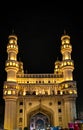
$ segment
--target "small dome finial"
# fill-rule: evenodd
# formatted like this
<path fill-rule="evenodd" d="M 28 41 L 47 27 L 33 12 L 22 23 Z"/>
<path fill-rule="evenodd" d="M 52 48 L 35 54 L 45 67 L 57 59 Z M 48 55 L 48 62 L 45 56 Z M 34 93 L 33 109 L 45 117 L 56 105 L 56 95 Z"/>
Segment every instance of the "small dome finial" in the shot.
<path fill-rule="evenodd" d="M 57 56 L 57 60 L 58 62 L 58 58 Z"/>
<path fill-rule="evenodd" d="M 12 29 L 12 34 L 14 34 L 14 29 Z"/>
<path fill-rule="evenodd" d="M 66 35 L 66 30 L 64 28 L 64 35 Z"/>

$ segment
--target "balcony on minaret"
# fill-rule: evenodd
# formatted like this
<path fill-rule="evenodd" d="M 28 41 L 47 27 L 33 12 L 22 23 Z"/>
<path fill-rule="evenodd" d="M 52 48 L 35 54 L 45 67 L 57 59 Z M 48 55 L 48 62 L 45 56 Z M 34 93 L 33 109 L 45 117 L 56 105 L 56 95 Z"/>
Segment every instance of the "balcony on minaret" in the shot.
<path fill-rule="evenodd" d="M 16 35 L 9 35 L 8 40 L 9 38 L 9 43 L 11 44 L 15 44 L 16 46 L 17 42 L 18 39 Z"/>
<path fill-rule="evenodd" d="M 74 61 L 72 60 L 64 60 L 63 62 L 62 60 L 61 67 L 61 68 L 64 67 L 68 67 L 72 69 L 74 69 Z"/>
<path fill-rule="evenodd" d="M 14 96 L 17 96 L 18 94 L 18 88 L 16 83 L 14 82 L 6 82 L 5 80 L 3 92 L 4 96 L 12 96 L 10 95 Z"/>
<path fill-rule="evenodd" d="M 5 69 L 7 73 L 7 81 L 16 81 L 16 74 L 18 70 L 18 61 L 13 61 L 7 60 L 5 65 Z"/>
<path fill-rule="evenodd" d="M 7 51 L 8 53 L 12 51 L 17 54 L 18 52 L 18 45 L 12 44 L 9 43 L 7 46 Z"/>
<path fill-rule="evenodd" d="M 8 60 L 16 60 L 17 58 L 18 49 L 17 40 L 17 36 L 15 35 L 9 35 L 8 40 L 9 38 L 9 41 L 7 46 Z"/>
<path fill-rule="evenodd" d="M 62 85 L 62 90 L 64 94 L 69 95 L 77 95 L 77 93 L 76 82 L 74 81 L 65 81 L 67 82 L 63 82 Z"/>
<path fill-rule="evenodd" d="M 55 63 L 54 74 L 56 74 L 56 78 L 57 76 L 61 77 L 58 75 L 60 75 L 64 76 L 63 75 L 61 68 L 61 61 L 57 60 Z"/>
<path fill-rule="evenodd" d="M 7 60 L 5 65 L 7 70 L 8 67 L 13 67 L 18 68 L 18 61 L 9 61 Z"/>
<path fill-rule="evenodd" d="M 66 34 L 64 34 L 61 38 L 61 52 L 64 58 L 65 57 L 67 56 L 65 55 L 69 55 L 70 57 L 72 50 L 72 46 L 70 42 L 70 36 Z"/>
<path fill-rule="evenodd" d="M 64 33 L 61 38 L 62 44 L 62 45 L 66 44 L 70 44 L 70 36 L 66 34 L 66 31 L 64 29 Z"/>
<path fill-rule="evenodd" d="M 62 43 L 62 45 L 66 44 L 66 45 L 70 44 L 70 36 L 66 35 L 65 35 L 61 37 Z"/>
<path fill-rule="evenodd" d="M 63 44 L 61 47 L 61 48 L 62 51 L 66 50 L 71 52 L 72 50 L 72 46 L 69 44 Z"/>

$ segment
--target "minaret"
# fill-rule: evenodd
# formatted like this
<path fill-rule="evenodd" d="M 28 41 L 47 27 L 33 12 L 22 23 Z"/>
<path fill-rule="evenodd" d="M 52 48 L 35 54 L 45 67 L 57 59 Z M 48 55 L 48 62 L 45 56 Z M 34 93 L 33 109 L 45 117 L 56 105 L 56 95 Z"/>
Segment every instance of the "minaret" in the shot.
<path fill-rule="evenodd" d="M 55 63 L 54 70 L 54 75 L 55 73 L 57 78 L 56 79 L 56 83 L 60 82 L 58 79 L 58 77 L 62 77 L 63 73 L 62 72 L 61 65 L 61 61 L 57 59 Z"/>
<path fill-rule="evenodd" d="M 18 49 L 17 40 L 17 36 L 13 35 L 9 35 L 9 42 L 7 46 L 8 60 L 7 58 L 6 65 L 5 69 L 7 73 L 7 81 L 16 81 L 16 74 L 18 70 L 18 64 L 17 57 Z"/>
<path fill-rule="evenodd" d="M 62 42 L 61 46 L 62 60 L 61 68 L 62 68 L 63 75 L 63 79 L 62 86 L 64 86 L 62 90 L 63 90 L 64 94 L 63 93 L 64 105 L 64 115 L 65 127 L 68 127 L 68 123 L 71 122 L 75 121 L 73 120 L 77 118 L 76 115 L 77 117 L 76 112 L 76 102 L 77 92 L 76 83 L 73 79 L 74 61 L 73 63 L 73 60 L 71 58 L 72 46 L 70 42 L 70 36 L 66 34 L 65 30 L 64 33 L 64 34 L 61 38 L 61 44 Z"/>
<path fill-rule="evenodd" d="M 64 79 L 64 81 L 73 80 L 73 76 L 72 73 L 74 69 L 74 63 L 72 59 L 71 58 L 72 47 L 70 41 L 70 36 L 66 34 L 65 30 L 64 33 L 64 34 L 61 38 L 62 45 L 61 46 L 62 60 L 61 68 L 62 68 Z"/>
<path fill-rule="evenodd" d="M 18 65 L 19 66 L 18 69 L 19 67 L 17 74 L 24 74 L 23 63 L 23 62 L 19 60 Z"/>
<path fill-rule="evenodd" d="M 7 45 L 7 49 L 8 57 L 6 61 L 5 68 L 5 69 L 7 73 L 7 79 L 4 83 L 3 95 L 5 102 L 5 108 L 4 123 L 4 129 L 11 130 L 17 129 L 16 128 L 16 104 L 18 91 L 17 86 L 16 78 L 16 74 L 18 70 L 18 65 L 19 67 L 17 59 L 18 49 L 17 40 L 17 36 L 15 34 L 11 34 L 11 36 L 10 34 L 8 38 L 9 40 L 9 41 Z"/>

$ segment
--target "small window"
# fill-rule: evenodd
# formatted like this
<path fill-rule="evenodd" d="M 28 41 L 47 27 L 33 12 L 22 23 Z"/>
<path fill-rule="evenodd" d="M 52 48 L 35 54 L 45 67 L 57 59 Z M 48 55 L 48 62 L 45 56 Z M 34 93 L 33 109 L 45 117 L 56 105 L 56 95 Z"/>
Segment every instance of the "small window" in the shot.
<path fill-rule="evenodd" d="M 41 83 L 41 81 L 38 82 Z"/>
<path fill-rule="evenodd" d="M 60 91 L 58 89 L 57 94 L 61 95 L 60 94 Z"/>
<path fill-rule="evenodd" d="M 58 101 L 58 105 L 61 105 L 61 101 Z"/>
<path fill-rule="evenodd" d="M 33 103 L 29 102 L 29 106 L 33 105 L 31 104 Z"/>
<path fill-rule="evenodd" d="M 58 112 L 61 113 L 61 109 L 58 109 Z"/>
<path fill-rule="evenodd" d="M 44 83 L 44 81 L 41 82 Z"/>
<path fill-rule="evenodd" d="M 50 107 L 52 104 L 52 102 L 49 102 Z"/>
<path fill-rule="evenodd" d="M 22 113 L 23 111 L 23 109 L 21 109 L 20 108 L 19 113 Z"/>
<path fill-rule="evenodd" d="M 22 123 L 22 118 L 19 118 L 19 123 Z"/>
<path fill-rule="evenodd" d="M 50 83 L 50 81 L 47 82 Z"/>
<path fill-rule="evenodd" d="M 22 100 L 19 104 L 19 105 L 23 105 L 23 104 Z"/>
<path fill-rule="evenodd" d="M 59 122 L 62 122 L 62 117 L 59 117 Z"/>

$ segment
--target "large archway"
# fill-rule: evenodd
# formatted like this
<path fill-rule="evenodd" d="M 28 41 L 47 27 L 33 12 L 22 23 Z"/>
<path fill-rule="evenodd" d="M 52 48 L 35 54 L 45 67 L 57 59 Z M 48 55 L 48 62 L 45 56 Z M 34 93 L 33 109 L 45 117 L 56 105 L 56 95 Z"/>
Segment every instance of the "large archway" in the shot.
<path fill-rule="evenodd" d="M 37 130 L 43 130 L 47 128 L 47 126 L 48 128 L 50 124 L 50 120 L 48 116 L 43 114 L 40 112 L 38 113 L 34 115 L 33 114 L 30 120 L 30 130 L 36 129 Z"/>
<path fill-rule="evenodd" d="M 27 114 L 27 125 L 30 130 L 35 130 L 33 129 L 39 130 L 43 130 L 49 127 L 49 126 L 53 126 L 53 112 L 52 112 L 48 109 L 41 108 L 37 108 L 33 110 Z"/>

